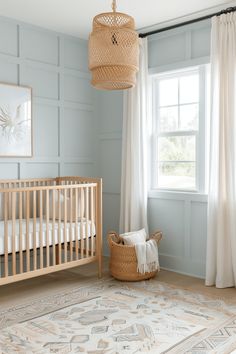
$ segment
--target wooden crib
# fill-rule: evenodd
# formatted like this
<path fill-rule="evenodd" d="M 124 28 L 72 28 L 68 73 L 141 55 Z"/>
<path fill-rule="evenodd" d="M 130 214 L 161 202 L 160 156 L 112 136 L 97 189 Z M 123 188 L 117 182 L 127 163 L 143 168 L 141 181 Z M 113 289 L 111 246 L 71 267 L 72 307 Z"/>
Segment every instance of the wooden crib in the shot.
<path fill-rule="evenodd" d="M 0 180 L 0 285 L 6 284 L 93 262 L 98 262 L 99 277 L 102 271 L 102 179 L 74 177 L 57 177 L 59 178 L 41 179 L 11 180 Z"/>

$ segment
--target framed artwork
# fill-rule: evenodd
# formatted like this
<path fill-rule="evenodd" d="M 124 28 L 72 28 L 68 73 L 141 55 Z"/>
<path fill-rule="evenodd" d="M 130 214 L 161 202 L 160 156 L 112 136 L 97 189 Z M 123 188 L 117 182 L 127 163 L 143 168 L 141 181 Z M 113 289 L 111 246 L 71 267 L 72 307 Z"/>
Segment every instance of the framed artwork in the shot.
<path fill-rule="evenodd" d="M 0 157 L 32 157 L 32 89 L 28 87 L 18 86 L 4 83 L 0 83 Z"/>

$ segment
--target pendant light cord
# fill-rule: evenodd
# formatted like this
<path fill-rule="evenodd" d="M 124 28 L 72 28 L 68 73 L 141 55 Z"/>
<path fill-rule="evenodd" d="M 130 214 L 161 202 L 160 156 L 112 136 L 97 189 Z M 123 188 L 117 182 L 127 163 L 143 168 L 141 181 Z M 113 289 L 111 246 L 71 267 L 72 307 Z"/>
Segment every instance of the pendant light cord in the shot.
<path fill-rule="evenodd" d="M 113 0 L 112 4 L 112 8 L 113 12 L 116 12 L 117 7 L 116 2 L 116 0 Z"/>

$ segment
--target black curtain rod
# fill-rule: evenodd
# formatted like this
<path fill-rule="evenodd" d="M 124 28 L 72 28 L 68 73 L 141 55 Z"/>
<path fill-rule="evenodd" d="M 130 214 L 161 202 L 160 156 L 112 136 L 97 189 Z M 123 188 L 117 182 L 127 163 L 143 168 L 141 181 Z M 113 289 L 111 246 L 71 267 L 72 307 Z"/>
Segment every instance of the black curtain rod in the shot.
<path fill-rule="evenodd" d="M 159 29 L 155 30 L 145 33 L 140 33 L 139 36 L 140 37 L 142 38 L 155 34 L 170 30 L 195 23 L 205 20 L 209 19 L 215 16 L 219 16 L 223 14 L 225 14 L 236 11 L 236 6 L 234 7 L 230 7 L 224 10 L 222 10 L 219 12 L 211 14 L 198 18 L 187 21 L 173 25 Z"/>

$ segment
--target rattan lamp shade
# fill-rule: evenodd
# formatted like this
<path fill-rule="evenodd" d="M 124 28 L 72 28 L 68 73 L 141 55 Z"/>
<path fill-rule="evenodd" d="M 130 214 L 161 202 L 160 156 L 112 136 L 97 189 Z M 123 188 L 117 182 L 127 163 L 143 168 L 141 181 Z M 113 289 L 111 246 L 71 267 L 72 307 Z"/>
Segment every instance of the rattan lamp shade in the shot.
<path fill-rule="evenodd" d="M 109 90 L 122 90 L 130 88 L 134 86 L 136 82 L 136 76 L 139 66 L 139 40 L 138 35 L 135 31 L 135 26 L 134 19 L 126 14 L 114 11 L 107 13 L 103 13 L 96 16 L 93 21 L 93 29 L 89 39 L 89 68 L 92 74 L 92 84 L 95 88 Z"/>

